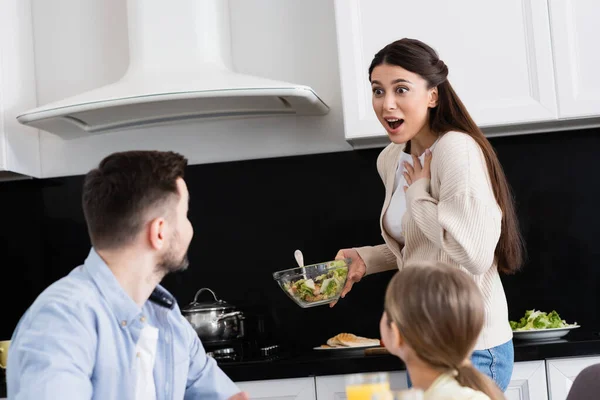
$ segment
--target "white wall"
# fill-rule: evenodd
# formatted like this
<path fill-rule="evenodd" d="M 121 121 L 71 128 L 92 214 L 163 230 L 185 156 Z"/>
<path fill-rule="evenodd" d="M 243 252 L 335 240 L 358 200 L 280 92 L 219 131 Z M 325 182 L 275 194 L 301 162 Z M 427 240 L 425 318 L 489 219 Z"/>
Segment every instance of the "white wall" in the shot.
<path fill-rule="evenodd" d="M 41 151 L 42 177 L 49 177 L 84 174 L 105 156 L 115 151 L 138 149 L 172 150 L 187 155 L 191 164 L 351 150 L 344 138 L 333 1 L 318 0 L 230 0 L 233 62 L 237 71 L 311 86 L 331 109 L 329 115 L 318 117 L 281 117 L 223 121 L 208 121 L 193 124 L 126 131 L 67 141 L 46 132 L 41 133 Z M 37 92 L 40 104 L 64 98 L 117 80 L 125 71 L 127 64 L 127 32 L 124 0 L 33 0 Z"/>

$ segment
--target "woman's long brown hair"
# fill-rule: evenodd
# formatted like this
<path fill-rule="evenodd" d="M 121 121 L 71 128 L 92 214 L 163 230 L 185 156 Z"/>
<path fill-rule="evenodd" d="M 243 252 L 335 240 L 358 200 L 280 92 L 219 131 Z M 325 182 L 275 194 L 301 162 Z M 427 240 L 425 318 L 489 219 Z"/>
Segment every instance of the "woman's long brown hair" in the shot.
<path fill-rule="evenodd" d="M 447 80 L 448 68 L 431 47 L 417 40 L 405 38 L 394 42 L 386 46 L 376 54 L 369 68 L 369 82 L 374 68 L 382 64 L 396 65 L 421 76 L 428 82 L 429 88 L 438 87 L 438 106 L 430 110 L 429 119 L 430 130 L 435 133 L 440 135 L 450 131 L 459 131 L 467 134 L 475 140 L 482 150 L 487 166 L 496 201 L 502 211 L 501 232 L 500 238 L 495 250 L 495 256 L 499 271 L 505 274 L 512 274 L 518 271 L 523 263 L 524 251 L 523 241 L 510 188 L 499 160 L 491 144 L 473 120 L 464 105 Z"/>
<path fill-rule="evenodd" d="M 393 277 L 388 286 L 385 298 L 385 310 L 389 322 L 397 326 L 404 340 L 421 360 L 442 373 L 457 372 L 456 379 L 461 385 L 483 392 L 493 400 L 505 399 L 499 388 L 491 379 L 480 372 L 468 361 L 484 324 L 485 313 L 483 299 L 479 289 L 471 278 L 459 269 L 440 262 L 434 263 L 424 262 L 406 266 Z"/>

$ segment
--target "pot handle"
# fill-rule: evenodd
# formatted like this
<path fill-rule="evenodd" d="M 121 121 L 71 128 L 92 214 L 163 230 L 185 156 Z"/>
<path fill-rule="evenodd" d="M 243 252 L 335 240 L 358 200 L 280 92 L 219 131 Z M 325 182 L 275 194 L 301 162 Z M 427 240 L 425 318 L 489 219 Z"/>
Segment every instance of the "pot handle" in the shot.
<path fill-rule="evenodd" d="M 195 295 L 193 302 L 195 305 L 197 302 L 197 298 L 200 293 L 204 291 L 209 291 L 213 296 L 215 301 L 219 301 L 216 296 L 214 292 L 211 289 L 207 288 L 201 288 Z"/>
<path fill-rule="evenodd" d="M 214 323 L 215 321 L 215 323 L 227 318 L 240 315 L 243 313 L 240 311 L 235 311 L 233 312 L 222 314 L 215 318 Z"/>

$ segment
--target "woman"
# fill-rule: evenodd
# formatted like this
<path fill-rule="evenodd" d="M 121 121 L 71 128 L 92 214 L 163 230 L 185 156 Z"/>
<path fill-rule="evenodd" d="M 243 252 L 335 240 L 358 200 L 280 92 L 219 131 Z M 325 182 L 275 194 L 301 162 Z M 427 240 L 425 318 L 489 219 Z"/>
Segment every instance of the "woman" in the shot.
<path fill-rule="evenodd" d="M 388 286 L 385 298 L 385 310 L 380 321 L 380 332 L 386 347 L 390 352 L 403 360 L 414 382 L 414 386 L 424 391 L 424 399 L 449 400 L 475 400 L 504 399 L 503 395 L 491 379 L 474 368 L 469 357 L 483 327 L 485 315 L 482 295 L 468 275 L 457 269 L 443 263 L 421 263 L 413 264 L 397 273 Z"/>
<path fill-rule="evenodd" d="M 475 347 L 472 359 L 474 366 L 493 379 L 502 390 L 506 389 L 512 375 L 513 363 L 512 331 L 509 324 L 506 298 L 498 272 L 512 274 L 520 268 L 523 250 L 522 241 L 509 187 L 498 159 L 491 145 L 474 122 L 447 80 L 448 68 L 431 47 L 417 40 L 403 39 L 388 45 L 376 54 L 369 69 L 373 108 L 391 141 L 378 157 L 377 168 L 386 190 L 380 221 L 384 244 L 340 250 L 336 258 L 352 258 L 348 281 L 342 293 L 343 298 L 364 275 L 402 267 L 407 263 L 423 261 L 441 261 L 468 273 L 483 293 L 486 315 L 484 327 Z"/>

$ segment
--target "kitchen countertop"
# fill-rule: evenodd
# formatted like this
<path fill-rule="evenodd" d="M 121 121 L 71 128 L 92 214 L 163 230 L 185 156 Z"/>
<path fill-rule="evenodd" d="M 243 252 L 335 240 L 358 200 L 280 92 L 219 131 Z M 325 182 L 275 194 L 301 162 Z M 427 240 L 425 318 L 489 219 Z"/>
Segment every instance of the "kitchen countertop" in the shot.
<path fill-rule="evenodd" d="M 233 380 L 238 382 L 245 381 L 278 379 L 307 377 L 381 371 L 398 371 L 405 370 L 405 364 L 397 358 L 388 354 L 378 355 L 364 355 L 364 349 L 338 351 L 326 351 L 308 350 L 303 353 L 272 361 L 227 363 L 219 364 L 224 372 Z M 600 355 L 600 334 L 577 330 L 571 332 L 562 339 L 547 341 L 525 341 L 514 339 L 515 362 L 542 360 L 550 358 L 571 357 L 594 355 Z"/>

